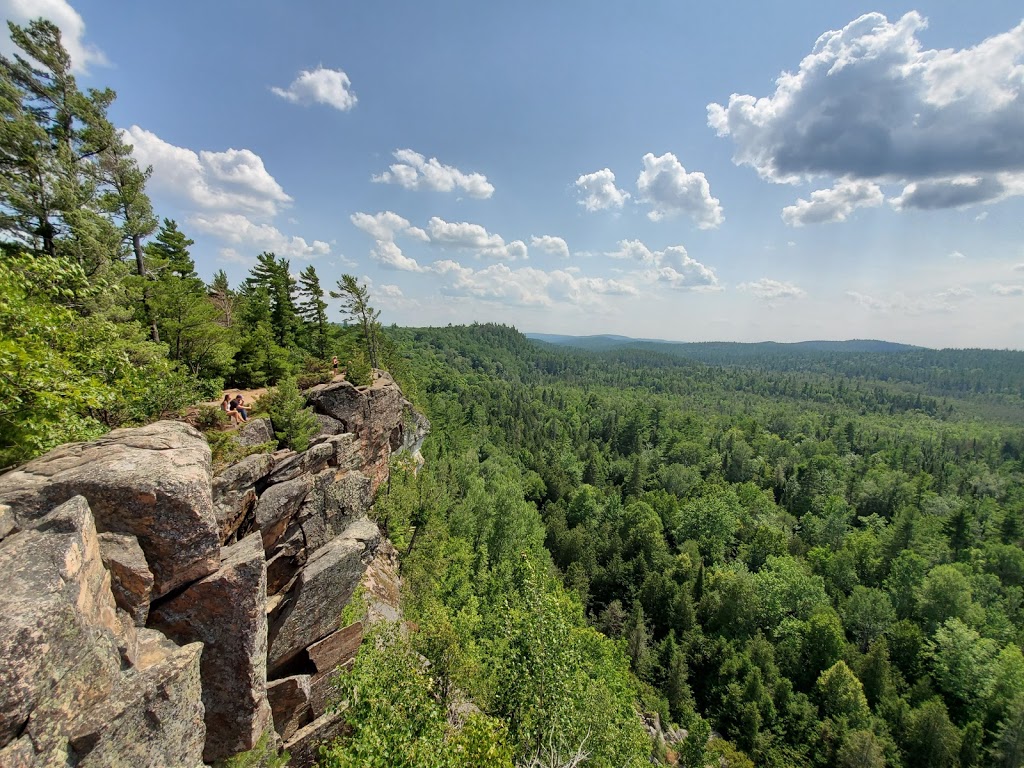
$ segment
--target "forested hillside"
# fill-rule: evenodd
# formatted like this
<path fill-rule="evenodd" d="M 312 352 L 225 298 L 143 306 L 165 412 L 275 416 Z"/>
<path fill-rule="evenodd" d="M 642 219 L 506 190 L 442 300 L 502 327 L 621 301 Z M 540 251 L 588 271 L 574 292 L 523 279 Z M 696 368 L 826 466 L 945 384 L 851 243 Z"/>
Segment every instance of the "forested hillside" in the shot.
<path fill-rule="evenodd" d="M 930 394 L 928 386 L 817 370 L 710 366 L 642 349 L 589 353 L 533 343 L 506 326 L 390 330 L 405 347 L 435 429 L 425 470 L 394 484 L 381 512 L 395 533 L 416 525 L 406 560 L 414 607 L 430 640 L 422 650 L 462 690 L 518 727 L 490 638 L 509 638 L 489 623 L 491 585 L 512 580 L 517 555 L 533 563 L 530 579 L 541 578 L 546 562 L 574 599 L 546 606 L 576 625 L 581 618 L 617 643 L 640 682 L 643 706 L 698 733 L 708 725 L 732 744 L 711 742 L 738 765 L 807 766 L 922 766 L 1021 765 L 1024 752 L 1024 486 L 1024 437 L 1018 399 L 1003 420 L 978 420 L 972 401 Z M 1008 358 L 1001 353 L 945 352 L 950 371 L 969 362 L 979 380 L 999 378 Z"/>

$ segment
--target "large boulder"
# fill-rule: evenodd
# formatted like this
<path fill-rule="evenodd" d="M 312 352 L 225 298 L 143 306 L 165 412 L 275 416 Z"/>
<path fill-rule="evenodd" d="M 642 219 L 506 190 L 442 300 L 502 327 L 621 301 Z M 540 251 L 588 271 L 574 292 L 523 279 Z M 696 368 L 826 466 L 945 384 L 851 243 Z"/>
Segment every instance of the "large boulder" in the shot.
<path fill-rule="evenodd" d="M 380 541 L 380 532 L 374 522 L 363 519 L 354 522 L 340 535 L 311 555 L 292 587 L 271 617 L 268 669 L 276 675 L 290 661 L 306 648 L 339 628 L 342 611 L 360 580 Z"/>
<path fill-rule="evenodd" d="M 323 715 L 298 730 L 291 739 L 285 742 L 285 749 L 290 756 L 289 768 L 312 768 L 317 764 L 319 757 L 319 748 L 321 744 L 329 743 L 345 733 L 347 726 L 344 716 L 338 712 L 331 712 Z"/>
<path fill-rule="evenodd" d="M 79 712 L 95 706 L 114 690 L 120 676 L 121 660 L 116 638 L 120 629 L 108 574 L 101 561 L 98 537 L 90 511 L 83 497 L 72 498 L 39 521 L 39 528 L 16 533 L 0 542 L 0 572 L 3 576 L 3 588 L 0 592 L 0 721 L 0 748 L 23 734 L 31 739 L 39 753 L 59 750 L 66 740 L 68 722 Z"/>
<path fill-rule="evenodd" d="M 81 768 L 165 768 L 172 766 L 195 768 L 203 764 L 203 750 L 207 732 L 203 717 L 203 705 L 200 694 L 200 657 L 204 649 L 199 642 L 180 648 L 172 645 L 163 658 L 126 676 L 112 695 L 95 708 L 83 710 L 71 733 L 70 748 L 77 761 L 66 763 Z"/>
<path fill-rule="evenodd" d="M 212 498 L 220 542 L 225 543 L 232 539 L 254 509 L 259 492 L 266 483 L 266 479 L 275 468 L 279 460 L 277 454 L 253 454 L 228 467 L 214 478 L 212 486 Z"/>
<path fill-rule="evenodd" d="M 266 693 L 267 627 L 266 614 L 266 567 L 261 537 L 252 535 L 225 549 L 221 566 L 217 571 L 151 610 L 149 624 L 179 643 L 202 641 L 205 646 L 202 657 L 202 697 L 205 708 L 207 738 L 203 756 L 208 762 L 253 748 L 272 720 Z"/>
<path fill-rule="evenodd" d="M 254 526 L 260 530 L 265 550 L 270 550 L 284 533 L 291 519 L 299 509 L 313 485 L 313 479 L 308 475 L 301 475 L 291 480 L 271 486 L 258 498 L 255 509 Z"/>
<path fill-rule="evenodd" d="M 235 434 L 235 439 L 242 445 L 250 447 L 272 442 L 276 444 L 276 439 L 273 433 L 271 422 L 269 418 L 263 417 L 250 419 L 240 427 Z"/>
<path fill-rule="evenodd" d="M 211 573 L 219 564 L 218 529 L 212 506 L 210 449 L 202 435 L 186 423 L 163 421 L 137 428 L 115 430 L 93 442 L 67 444 L 0 477 L 0 502 L 11 506 L 18 527 L 23 528 L 73 496 L 80 495 L 86 498 L 99 530 L 133 535 L 138 539 L 154 577 L 153 597 L 161 596 L 179 586 Z"/>

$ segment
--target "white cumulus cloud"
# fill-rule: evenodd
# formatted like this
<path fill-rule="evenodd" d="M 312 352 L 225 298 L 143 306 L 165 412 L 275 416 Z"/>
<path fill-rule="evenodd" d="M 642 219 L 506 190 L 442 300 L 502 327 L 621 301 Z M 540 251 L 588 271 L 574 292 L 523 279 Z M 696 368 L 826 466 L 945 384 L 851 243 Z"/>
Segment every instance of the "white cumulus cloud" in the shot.
<path fill-rule="evenodd" d="M 643 158 L 644 169 L 637 178 L 638 200 L 651 206 L 648 216 L 653 222 L 682 213 L 692 217 L 701 229 L 716 229 L 724 220 L 722 208 L 718 200 L 711 195 L 709 184 L 703 172 L 687 172 L 674 154 L 667 153 L 658 157 L 648 152 Z"/>
<path fill-rule="evenodd" d="M 308 242 L 302 237 L 285 235 L 273 225 L 255 223 L 244 215 L 229 213 L 214 213 L 210 214 L 196 214 L 188 217 L 188 223 L 199 231 L 211 235 L 236 246 L 244 246 L 247 251 L 255 252 L 270 251 L 281 257 L 309 260 L 330 253 L 331 247 L 327 242 L 316 240 Z"/>
<path fill-rule="evenodd" d="M 167 193 L 187 205 L 207 211 L 214 210 L 233 212 L 241 211 L 266 216 L 276 215 L 281 208 L 291 203 L 292 199 L 266 169 L 260 156 L 247 149 L 228 149 L 220 152 L 203 150 L 198 153 L 190 149 L 173 145 L 161 139 L 153 133 L 134 125 L 122 132 L 123 141 L 133 146 L 133 154 L 141 167 L 153 166 L 153 173 L 149 184 L 154 190 Z"/>
<path fill-rule="evenodd" d="M 351 215 L 350 220 L 353 225 L 373 238 L 375 243 L 370 252 L 371 259 L 387 267 L 399 270 L 417 272 L 423 271 L 421 265 L 414 259 L 404 254 L 395 241 L 396 237 L 401 236 L 428 243 L 430 238 L 423 229 L 412 226 L 408 220 L 393 211 L 384 211 L 376 214 L 358 212 Z"/>
<path fill-rule="evenodd" d="M 429 241 L 429 237 L 423 229 L 412 226 L 408 220 L 396 213 L 389 211 L 384 211 L 376 214 L 370 214 L 358 212 L 351 215 L 350 220 L 356 227 L 369 235 L 376 240 L 394 240 L 396 236 L 400 235 L 423 241 Z"/>
<path fill-rule="evenodd" d="M 71 59 L 72 71 L 76 73 L 86 73 L 92 65 L 104 66 L 109 63 L 103 51 L 84 40 L 86 26 L 80 14 L 65 0 L 0 0 L 0 17 L 26 27 L 29 21 L 42 17 L 54 23 L 61 31 L 62 42 Z M 18 50 L 8 36 L 6 26 L 0 34 L 0 52 L 8 56 Z"/>
<path fill-rule="evenodd" d="M 807 224 L 840 222 L 845 221 L 854 210 L 865 207 L 878 207 L 884 200 L 884 196 L 878 185 L 870 181 L 845 179 L 840 181 L 832 188 L 817 190 L 811 193 L 810 200 L 800 199 L 793 205 L 783 208 L 782 217 L 786 224 L 799 228 Z"/>
<path fill-rule="evenodd" d="M 768 278 L 763 278 L 756 281 L 742 283 L 736 287 L 743 291 L 751 293 L 759 298 L 771 301 L 782 299 L 792 299 L 801 298 L 806 295 L 805 291 L 793 284 Z"/>
<path fill-rule="evenodd" d="M 611 279 L 581 276 L 567 270 L 546 271 L 532 267 L 511 268 L 504 264 L 495 264 L 479 270 L 466 267 L 452 260 L 442 260 L 432 265 L 431 270 L 448 280 L 446 292 L 455 296 L 464 296 L 518 306 L 538 306 L 547 307 L 563 304 L 586 306 L 598 304 L 605 295 L 637 295 L 636 288 L 626 283 Z"/>
<path fill-rule="evenodd" d="M 351 89 L 351 81 L 345 72 L 321 67 L 311 70 L 303 70 L 287 88 L 271 87 L 271 91 L 276 95 L 290 102 L 302 105 L 323 104 L 341 111 L 351 110 L 357 104 L 357 96 Z"/>
<path fill-rule="evenodd" d="M 565 240 L 560 237 L 548 235 L 532 236 L 531 241 L 532 246 L 551 254 L 564 258 L 569 258 L 570 254 L 568 246 Z"/>
<path fill-rule="evenodd" d="M 582 175 L 576 180 L 575 185 L 584 197 L 578 202 L 591 212 L 611 208 L 622 208 L 626 200 L 630 198 L 630 194 L 620 189 L 615 186 L 615 175 L 610 169 L 606 168 L 593 173 Z"/>
<path fill-rule="evenodd" d="M 1024 88 L 1020 87 L 1024 53 L 1024 23 L 965 49 L 924 49 L 917 36 L 927 21 L 913 10 L 892 23 L 882 13 L 866 13 L 843 28 L 823 33 L 795 72 L 784 72 L 777 78 L 774 93 L 760 97 L 748 94 L 732 94 L 727 105 L 708 104 L 708 124 L 735 144 L 734 162 L 752 167 L 767 181 L 794 183 L 820 177 L 904 184 L 903 193 L 892 201 L 896 209 L 960 207 L 989 202 L 1024 193 L 1024 143 L 1018 139 L 1024 119 Z"/>
<path fill-rule="evenodd" d="M 639 273 L 640 278 L 650 282 L 662 282 L 677 290 L 720 290 L 719 281 L 713 269 L 691 258 L 684 246 L 671 246 L 659 251 L 653 251 L 639 240 L 623 240 L 618 243 L 618 250 L 606 254 L 612 258 L 635 261 L 647 268 Z"/>
<path fill-rule="evenodd" d="M 397 161 L 381 174 L 372 176 L 372 181 L 380 183 L 394 183 L 410 190 L 427 189 L 444 192 L 449 192 L 457 188 L 462 190 L 471 197 L 479 199 L 491 198 L 495 187 L 488 182 L 485 175 L 478 173 L 465 173 L 452 166 L 442 164 L 435 158 L 428 159 L 423 155 L 410 149 L 399 149 L 392 154 Z"/>
<path fill-rule="evenodd" d="M 501 260 L 513 261 L 527 258 L 528 254 L 527 247 L 523 241 L 517 240 L 507 243 L 500 235 L 488 233 L 483 226 L 467 222 L 448 222 L 436 216 L 429 219 L 428 228 L 431 241 L 440 246 L 470 251 L 479 256 Z"/>

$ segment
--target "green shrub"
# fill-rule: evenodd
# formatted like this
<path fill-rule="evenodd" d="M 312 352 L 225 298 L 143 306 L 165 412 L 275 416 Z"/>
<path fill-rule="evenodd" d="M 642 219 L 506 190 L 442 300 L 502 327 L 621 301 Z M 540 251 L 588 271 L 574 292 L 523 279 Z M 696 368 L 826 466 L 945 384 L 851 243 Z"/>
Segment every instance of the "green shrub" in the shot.
<path fill-rule="evenodd" d="M 317 385 L 330 382 L 333 376 L 331 367 L 329 363 L 314 357 L 306 357 L 302 365 L 302 368 L 296 379 L 296 384 L 300 390 L 305 390 Z"/>
<path fill-rule="evenodd" d="M 218 407 L 203 404 L 198 407 L 195 419 L 195 427 L 202 431 L 206 432 L 217 429 L 227 423 L 227 414 Z"/>
<path fill-rule="evenodd" d="M 311 408 L 307 407 L 305 399 L 293 378 L 281 380 L 277 387 L 271 389 L 259 399 L 260 410 L 266 412 L 270 418 L 274 432 L 280 447 L 287 447 L 300 452 L 308 448 L 310 439 L 319 431 L 319 425 Z"/>
<path fill-rule="evenodd" d="M 356 386 L 368 386 L 372 384 L 372 369 L 365 355 L 361 349 L 356 349 L 347 362 L 345 376 L 346 380 Z"/>

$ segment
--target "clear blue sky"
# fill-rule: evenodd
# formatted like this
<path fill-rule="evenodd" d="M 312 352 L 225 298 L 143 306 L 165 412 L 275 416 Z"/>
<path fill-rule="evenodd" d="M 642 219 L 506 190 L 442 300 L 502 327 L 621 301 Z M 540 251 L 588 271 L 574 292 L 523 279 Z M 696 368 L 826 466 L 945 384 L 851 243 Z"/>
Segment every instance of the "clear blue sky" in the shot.
<path fill-rule="evenodd" d="M 245 0 L 116 3 L 94 0 L 0 0 L 5 16 L 20 22 L 41 13 L 62 26 L 83 86 L 112 87 L 119 95 L 110 115 L 154 172 L 149 187 L 158 215 L 173 218 L 196 242 L 192 254 L 205 278 L 222 267 L 236 284 L 263 249 L 288 257 L 295 272 L 312 262 L 326 285 L 348 271 L 367 281 L 385 322 L 412 326 L 499 320 L 527 331 L 740 341 L 870 337 L 935 346 L 1024 347 L 1024 14 L 1016 3 L 686 2 L 354 3 Z"/>

